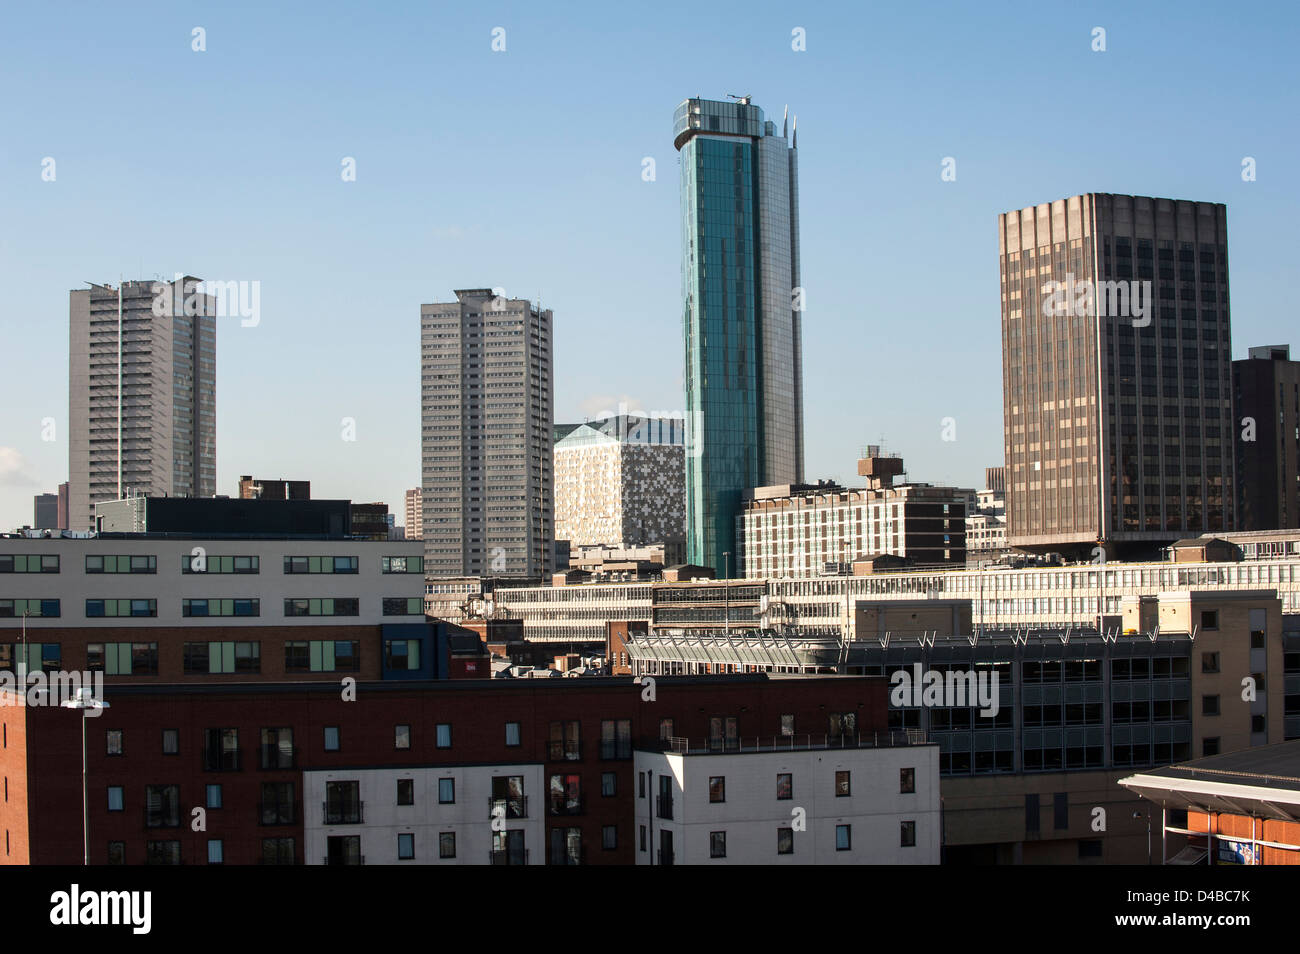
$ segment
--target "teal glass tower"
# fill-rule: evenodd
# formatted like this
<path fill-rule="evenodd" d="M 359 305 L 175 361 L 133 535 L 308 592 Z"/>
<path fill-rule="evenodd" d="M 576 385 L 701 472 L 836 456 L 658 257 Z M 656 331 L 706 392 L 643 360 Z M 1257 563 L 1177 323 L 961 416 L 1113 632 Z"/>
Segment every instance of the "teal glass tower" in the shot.
<path fill-rule="evenodd" d="M 689 99 L 678 105 L 674 118 L 674 144 L 680 154 L 686 413 L 687 561 L 736 575 L 742 561 L 736 528 L 744 491 L 752 487 L 803 482 L 803 440 L 797 167 L 797 132 L 765 120 L 761 110 L 744 97 L 734 102 Z"/>

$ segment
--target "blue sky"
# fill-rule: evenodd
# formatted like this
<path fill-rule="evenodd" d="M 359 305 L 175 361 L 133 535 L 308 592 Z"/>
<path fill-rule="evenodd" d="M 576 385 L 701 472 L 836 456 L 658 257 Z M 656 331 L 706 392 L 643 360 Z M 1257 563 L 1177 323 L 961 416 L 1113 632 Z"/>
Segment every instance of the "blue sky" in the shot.
<path fill-rule="evenodd" d="M 807 474 L 852 480 L 860 447 L 883 438 L 916 479 L 976 485 L 1002 455 L 996 214 L 1090 190 L 1225 202 L 1228 207 L 1234 358 L 1254 344 L 1295 342 L 1300 191 L 1295 5 L 999 3 L 829 4 L 269 4 L 224 3 L 9 5 L 0 22 L 0 275 L 6 292 L 0 314 L 0 528 L 31 522 L 31 496 L 67 478 L 68 290 L 98 283 L 184 272 L 211 279 L 261 281 L 261 324 L 226 319 L 218 328 L 218 493 L 236 493 L 239 473 L 312 480 L 315 496 L 387 501 L 399 513 L 404 489 L 419 484 L 419 303 L 447 299 L 454 288 L 499 286 L 555 310 L 556 419 L 578 420 L 623 401 L 649 411 L 683 407 L 678 183 L 671 112 L 684 97 L 748 93 L 778 123 L 786 103 L 799 116 Z M 955 157 L 957 181 L 940 181 L 940 162 Z M 941 441 L 941 419 L 955 417 L 957 441 Z M 356 418 L 356 442 L 341 440 L 341 418 Z M 1256 158 L 1257 182 L 1241 181 L 1244 156 Z M 356 158 L 356 182 L 341 181 L 342 158 Z M 191 50 L 193 27 L 206 30 L 206 52 Z M 1106 28 L 1106 52 L 1091 50 L 1095 26 Z M 57 420 L 56 441 L 41 440 L 44 417 Z M 43 158 L 55 158 L 56 181 L 42 181 Z M 642 181 L 645 156 L 656 159 L 656 181 Z M 505 28 L 506 50 L 492 51 L 493 28 Z M 806 51 L 790 48 L 794 28 L 806 31 Z"/>

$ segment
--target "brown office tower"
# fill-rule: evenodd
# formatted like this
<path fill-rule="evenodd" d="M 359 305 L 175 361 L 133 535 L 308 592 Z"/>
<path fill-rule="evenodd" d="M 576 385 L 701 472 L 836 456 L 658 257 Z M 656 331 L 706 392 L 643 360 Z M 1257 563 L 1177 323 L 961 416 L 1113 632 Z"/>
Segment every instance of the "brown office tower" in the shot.
<path fill-rule="evenodd" d="M 1086 194 L 999 215 L 1005 460 L 1009 545 L 1086 556 L 1100 544 L 1108 555 L 1150 556 L 1172 540 L 1202 532 L 1235 529 L 1235 511 L 1226 207 L 1222 204 L 1105 194 Z"/>
<path fill-rule="evenodd" d="M 1288 345 L 1250 348 L 1247 359 L 1233 362 L 1239 521 L 1241 530 L 1286 529 L 1300 527 L 1300 362 L 1290 360 Z"/>

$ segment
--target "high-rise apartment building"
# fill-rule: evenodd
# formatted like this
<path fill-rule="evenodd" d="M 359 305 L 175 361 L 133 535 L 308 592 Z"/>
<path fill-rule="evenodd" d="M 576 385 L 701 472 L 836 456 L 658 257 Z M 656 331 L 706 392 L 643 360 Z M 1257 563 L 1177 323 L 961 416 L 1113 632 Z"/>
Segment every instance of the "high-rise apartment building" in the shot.
<path fill-rule="evenodd" d="M 1240 530 L 1300 528 L 1300 361 L 1290 360 L 1288 345 L 1249 348 L 1247 359 L 1233 362 L 1237 472 Z"/>
<path fill-rule="evenodd" d="M 456 290 L 456 302 L 421 305 L 423 537 L 426 545 L 426 573 L 433 577 L 506 576 L 538 579 L 551 571 L 553 530 L 552 435 L 552 313 L 521 299 L 508 300 L 489 289 Z"/>
<path fill-rule="evenodd" d="M 1226 207 L 1222 204 L 1105 194 L 1086 194 L 999 215 L 1005 454 L 1009 546 L 1034 549 L 1089 550 L 1100 543 L 1110 551 L 1149 552 L 1179 536 L 1234 528 L 1234 480 Z"/>
<path fill-rule="evenodd" d="M 198 290 L 199 279 L 187 276 L 174 282 L 131 281 L 116 287 L 97 285 L 70 292 L 69 467 L 69 530 L 91 529 L 94 503 L 136 494 L 159 496 L 212 496 L 216 493 L 215 402 L 216 299 Z"/>
<path fill-rule="evenodd" d="M 555 503 L 555 536 L 576 548 L 602 545 L 631 548 L 685 541 L 685 474 L 683 420 L 679 417 L 649 417 L 618 415 L 581 425 L 556 442 L 554 449 Z"/>
<path fill-rule="evenodd" d="M 734 103 L 689 98 L 677 107 L 674 118 L 674 145 L 680 153 L 683 303 L 687 429 L 687 561 L 722 569 L 725 551 L 737 552 L 737 522 L 745 489 L 803 482 L 801 318 L 796 137 L 789 140 L 745 96 Z"/>
<path fill-rule="evenodd" d="M 418 487 L 405 490 L 405 538 L 409 540 L 423 539 L 423 489 Z"/>

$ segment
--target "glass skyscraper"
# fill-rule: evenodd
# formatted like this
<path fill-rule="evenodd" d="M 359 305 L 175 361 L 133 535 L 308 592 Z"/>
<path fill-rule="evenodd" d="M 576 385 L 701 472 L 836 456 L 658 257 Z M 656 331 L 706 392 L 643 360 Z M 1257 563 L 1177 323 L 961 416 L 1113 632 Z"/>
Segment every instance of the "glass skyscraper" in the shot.
<path fill-rule="evenodd" d="M 676 108 L 673 141 L 680 155 L 683 238 L 683 315 L 687 428 L 687 561 L 736 573 L 739 563 L 736 527 L 744 490 L 758 486 L 803 482 L 803 444 L 797 167 L 796 144 L 745 97 L 733 103 L 689 98 Z"/>

